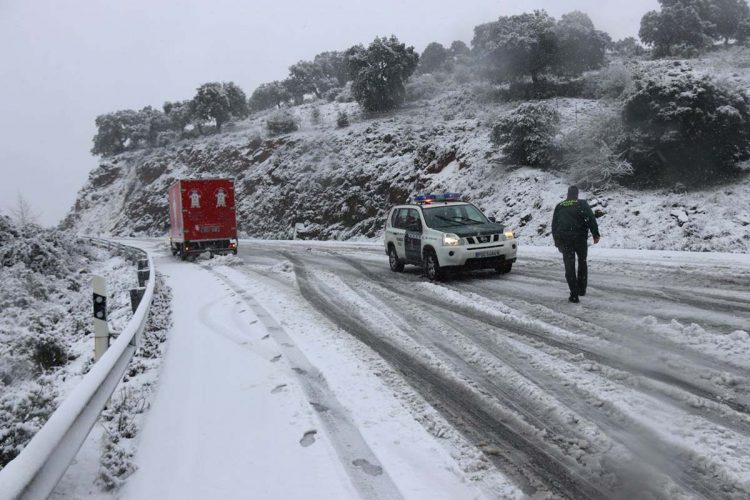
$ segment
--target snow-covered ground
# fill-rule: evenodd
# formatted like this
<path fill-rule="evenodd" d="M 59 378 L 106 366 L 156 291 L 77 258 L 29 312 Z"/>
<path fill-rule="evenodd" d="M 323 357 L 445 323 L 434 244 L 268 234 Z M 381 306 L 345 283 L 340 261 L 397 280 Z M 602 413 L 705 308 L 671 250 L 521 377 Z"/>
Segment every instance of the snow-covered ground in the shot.
<path fill-rule="evenodd" d="M 189 263 L 173 260 L 162 241 L 137 242 L 157 254 L 156 265 L 173 291 L 174 325 L 169 334 L 165 358 L 143 431 L 135 441 L 137 470 L 113 496 L 120 498 L 507 498 L 558 496 L 570 498 L 747 498 L 750 493 L 750 285 L 750 259 L 747 255 L 591 249 L 589 294 L 578 305 L 568 304 L 561 260 L 553 248 L 520 246 L 519 260 L 509 275 L 480 272 L 458 275 L 443 283 L 430 283 L 409 265 L 403 274 L 391 273 L 379 242 L 242 241 L 239 255 Z M 65 477 L 63 484 L 90 484 L 96 474 L 82 463 Z M 63 487 L 55 498 L 108 498 L 101 492 L 69 494 Z"/>

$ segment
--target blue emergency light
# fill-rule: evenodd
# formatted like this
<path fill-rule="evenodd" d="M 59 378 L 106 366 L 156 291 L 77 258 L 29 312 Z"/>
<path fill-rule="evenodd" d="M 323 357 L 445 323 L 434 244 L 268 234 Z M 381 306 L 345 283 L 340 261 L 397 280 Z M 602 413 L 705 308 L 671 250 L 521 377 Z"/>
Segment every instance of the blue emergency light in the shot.
<path fill-rule="evenodd" d="M 422 203 L 427 204 L 435 202 L 441 202 L 460 201 L 461 195 L 460 193 L 455 193 L 447 192 L 449 193 L 435 194 L 419 195 L 414 198 L 415 203 Z"/>

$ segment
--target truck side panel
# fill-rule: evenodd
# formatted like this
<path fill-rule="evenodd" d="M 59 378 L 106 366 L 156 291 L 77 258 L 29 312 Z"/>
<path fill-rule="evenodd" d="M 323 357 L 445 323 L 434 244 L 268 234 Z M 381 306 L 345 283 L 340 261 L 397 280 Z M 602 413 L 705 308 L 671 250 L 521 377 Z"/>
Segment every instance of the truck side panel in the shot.
<path fill-rule="evenodd" d="M 181 182 L 177 180 L 169 189 L 168 194 L 170 222 L 170 230 L 169 234 L 172 241 L 176 242 L 180 242 L 184 241 L 184 230 L 182 212 Z"/>

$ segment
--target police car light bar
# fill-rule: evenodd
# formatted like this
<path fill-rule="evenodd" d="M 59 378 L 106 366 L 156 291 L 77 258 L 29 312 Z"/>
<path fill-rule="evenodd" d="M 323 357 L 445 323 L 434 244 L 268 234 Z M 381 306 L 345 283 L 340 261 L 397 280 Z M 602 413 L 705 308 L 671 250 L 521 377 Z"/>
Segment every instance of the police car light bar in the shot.
<path fill-rule="evenodd" d="M 415 203 L 423 203 L 427 204 L 435 202 L 439 202 L 460 201 L 461 196 L 460 193 L 444 193 L 440 194 L 419 195 L 414 198 Z"/>

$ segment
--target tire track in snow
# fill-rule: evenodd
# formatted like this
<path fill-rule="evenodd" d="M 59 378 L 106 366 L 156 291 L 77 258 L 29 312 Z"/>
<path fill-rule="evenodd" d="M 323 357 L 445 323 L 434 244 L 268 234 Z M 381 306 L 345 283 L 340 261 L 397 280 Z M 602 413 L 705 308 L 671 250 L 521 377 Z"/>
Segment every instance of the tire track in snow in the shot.
<path fill-rule="evenodd" d="M 468 318 L 477 318 L 488 324 L 548 345 L 575 354 L 580 354 L 591 360 L 614 369 L 625 371 L 647 377 L 659 382 L 674 386 L 694 395 L 728 407 L 741 413 L 750 414 L 750 404 L 744 401 L 727 400 L 723 395 L 717 394 L 710 389 L 684 379 L 670 372 L 664 367 L 653 368 L 634 359 L 615 358 L 599 349 L 588 348 L 575 343 L 555 339 L 519 321 L 494 315 L 481 311 L 454 304 L 447 300 L 438 297 L 421 294 L 407 288 L 390 283 L 355 260 L 344 256 L 338 256 L 368 278 L 399 294 L 423 303 L 440 307 L 460 314 Z"/>
<path fill-rule="evenodd" d="M 449 421 L 458 426 L 462 433 L 479 447 L 491 443 L 502 452 L 488 455 L 488 459 L 515 478 L 523 490 L 530 495 L 552 492 L 569 498 L 582 499 L 597 499 L 612 496 L 612 491 L 604 484 L 600 484 L 587 476 L 572 459 L 558 454 L 537 442 L 532 434 L 517 430 L 513 425 L 529 428 L 516 420 L 511 412 L 498 413 L 498 408 L 475 392 L 462 381 L 435 370 L 422 360 L 392 344 L 371 331 L 366 324 L 352 315 L 352 311 L 345 308 L 319 291 L 312 283 L 301 259 L 288 252 L 282 252 L 294 265 L 300 291 L 303 297 L 335 324 L 347 331 L 374 350 L 403 374 L 412 387 Z"/>

